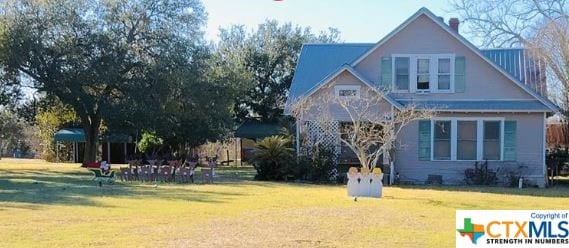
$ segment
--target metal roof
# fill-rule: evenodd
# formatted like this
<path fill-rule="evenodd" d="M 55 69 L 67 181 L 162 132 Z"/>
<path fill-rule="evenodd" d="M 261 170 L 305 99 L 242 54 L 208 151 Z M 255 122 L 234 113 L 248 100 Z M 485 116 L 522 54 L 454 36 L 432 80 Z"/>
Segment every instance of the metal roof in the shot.
<path fill-rule="evenodd" d="M 519 48 L 502 48 L 500 49 L 482 49 L 481 53 L 499 66 L 505 71 L 512 76 L 529 87 L 536 92 L 543 96 L 547 95 L 546 94 L 545 62 L 534 58 L 527 49 Z"/>
<path fill-rule="evenodd" d="M 55 133 L 54 138 L 55 141 L 60 141 L 79 142 L 85 142 L 85 139 L 84 130 L 79 128 L 64 128 Z"/>
<path fill-rule="evenodd" d="M 238 127 L 235 131 L 234 135 L 235 137 L 252 139 L 259 139 L 270 136 L 275 135 L 279 135 L 283 134 L 284 128 L 283 126 L 276 123 L 268 123 L 252 121 L 244 123 Z"/>
<path fill-rule="evenodd" d="M 469 111 L 492 112 L 522 112 L 526 111 L 533 112 L 542 112 L 547 111 L 550 109 L 539 101 L 535 100 L 485 100 L 465 101 L 461 100 L 455 101 L 433 100 L 425 101 L 403 100 L 399 100 L 397 101 L 406 106 L 414 103 L 419 109 L 423 109 L 427 108 L 432 109 L 436 109 L 436 111 Z"/>
<path fill-rule="evenodd" d="M 295 99 L 308 91 L 318 83 L 329 75 L 335 72 L 346 63 L 350 63 L 372 47 L 374 43 L 343 43 L 339 44 L 304 44 L 301 51 L 289 93 L 288 101 Z"/>
<path fill-rule="evenodd" d="M 56 132 L 54 136 L 54 140 L 60 142 L 86 142 L 86 138 L 83 129 L 79 128 L 64 128 Z M 100 137 L 102 142 L 121 143 L 125 142 L 130 143 L 132 142 L 132 138 L 128 134 L 120 133 L 110 133 Z"/>

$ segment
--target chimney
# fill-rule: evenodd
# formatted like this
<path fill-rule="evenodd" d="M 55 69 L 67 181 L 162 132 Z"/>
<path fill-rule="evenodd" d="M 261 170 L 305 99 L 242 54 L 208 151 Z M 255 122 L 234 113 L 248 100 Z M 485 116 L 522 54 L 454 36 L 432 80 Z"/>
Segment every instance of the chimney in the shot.
<path fill-rule="evenodd" d="M 450 28 L 456 32 L 458 33 L 459 31 L 459 26 L 460 22 L 458 18 L 450 18 L 448 23 Z"/>

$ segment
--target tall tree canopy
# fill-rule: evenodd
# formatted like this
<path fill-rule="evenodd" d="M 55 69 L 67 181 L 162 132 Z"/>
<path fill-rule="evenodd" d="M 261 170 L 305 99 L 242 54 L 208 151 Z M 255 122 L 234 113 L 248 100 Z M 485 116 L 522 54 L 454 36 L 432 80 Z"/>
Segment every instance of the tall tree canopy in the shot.
<path fill-rule="evenodd" d="M 95 160 L 100 125 L 103 120 L 111 126 L 122 128 L 148 126 L 159 127 L 166 123 L 171 128 L 178 113 L 189 108 L 197 109 L 202 102 L 192 98 L 177 98 L 177 100 L 188 100 L 182 104 L 176 102 L 176 96 L 200 97 L 199 93 L 188 94 L 188 87 L 199 87 L 202 94 L 219 91 L 217 86 L 208 87 L 208 81 L 202 78 L 204 61 L 207 57 L 207 49 L 204 44 L 202 29 L 206 16 L 199 0 L 118 0 L 114 1 L 98 0 L 10 0 L 0 3 L 0 70 L 2 82 L 30 82 L 38 90 L 57 97 L 63 103 L 72 107 L 79 117 L 86 134 L 85 162 Z M 214 98 L 209 98 L 210 105 L 215 105 Z M 194 120 L 202 116 L 197 115 L 188 118 Z M 179 120 L 175 125 L 181 125 Z"/>
<path fill-rule="evenodd" d="M 565 109 L 565 115 L 569 114 L 569 3 L 564 0 L 504 0 L 500 1 L 488 0 L 471 1 L 467 0 L 453 0 L 453 9 L 460 14 L 468 27 L 469 34 L 481 42 L 483 47 L 497 48 L 504 47 L 523 46 L 530 49 L 538 57 L 546 62 L 548 70 L 548 85 L 550 97 Z"/>
<path fill-rule="evenodd" d="M 232 79 L 234 84 L 245 91 L 238 97 L 235 107 L 235 113 L 239 119 L 254 118 L 259 118 L 264 121 L 275 121 L 282 115 L 283 107 L 293 77 L 296 64 L 303 43 L 311 42 L 330 43 L 339 42 L 339 34 L 337 30 L 332 28 L 317 35 L 308 28 L 302 28 L 298 26 L 294 26 L 290 23 L 280 24 L 276 21 L 270 20 L 259 25 L 257 29 L 249 32 L 241 25 L 236 25 L 220 30 L 220 40 L 216 47 L 217 65 L 222 67 L 226 78 Z"/>

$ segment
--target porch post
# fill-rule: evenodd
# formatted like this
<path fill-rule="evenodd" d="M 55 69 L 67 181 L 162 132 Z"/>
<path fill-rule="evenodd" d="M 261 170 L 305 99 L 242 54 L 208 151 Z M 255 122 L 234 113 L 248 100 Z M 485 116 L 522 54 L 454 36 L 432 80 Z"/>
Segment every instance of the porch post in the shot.
<path fill-rule="evenodd" d="M 300 122 L 302 122 L 297 119 L 296 124 L 296 151 L 297 159 L 301 158 L 300 157 Z"/>
<path fill-rule="evenodd" d="M 111 159 L 110 153 L 111 149 L 110 148 L 110 143 L 108 140 L 107 145 L 107 163 L 111 164 L 110 163 L 110 157 Z"/>
<path fill-rule="evenodd" d="M 124 160 L 125 164 L 127 160 L 128 155 L 127 157 L 127 144 L 126 142 L 122 143 L 124 144 Z"/>
<path fill-rule="evenodd" d="M 73 144 L 73 163 L 76 163 L 77 162 L 76 157 L 76 146 L 77 142 L 74 141 Z"/>
<path fill-rule="evenodd" d="M 391 154 L 390 152 L 395 148 L 390 145 L 389 148 L 385 153 L 387 154 L 388 162 L 390 167 L 389 184 L 389 185 L 393 185 L 394 183 L 395 175 L 393 157 L 392 159 Z M 391 115 L 393 119 L 394 117 L 394 112 L 395 110 L 393 106 L 391 106 Z M 394 130 L 391 130 L 392 136 L 393 137 Z M 396 140 L 392 141 L 395 142 L 396 142 Z"/>

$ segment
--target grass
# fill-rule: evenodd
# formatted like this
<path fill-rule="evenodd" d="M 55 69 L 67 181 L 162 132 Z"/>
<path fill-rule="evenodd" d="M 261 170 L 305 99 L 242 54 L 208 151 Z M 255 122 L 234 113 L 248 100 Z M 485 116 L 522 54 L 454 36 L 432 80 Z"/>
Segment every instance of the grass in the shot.
<path fill-rule="evenodd" d="M 456 187 L 385 187 L 383 199 L 360 199 L 356 202 L 346 196 L 345 186 L 311 185 L 288 183 L 260 182 L 250 180 L 254 174 L 252 168 L 222 169 L 219 173 L 222 180 L 212 185 L 194 184 L 185 185 L 165 184 L 119 183 L 101 188 L 96 187 L 89 173 L 75 164 L 51 164 L 36 160 L 1 159 L 0 164 L 0 247 L 32 247 L 36 246 L 69 247 L 101 246 L 172 247 L 401 247 L 455 247 L 455 209 L 566 209 L 569 204 L 569 189 L 562 187 L 543 189 L 527 189 Z"/>

